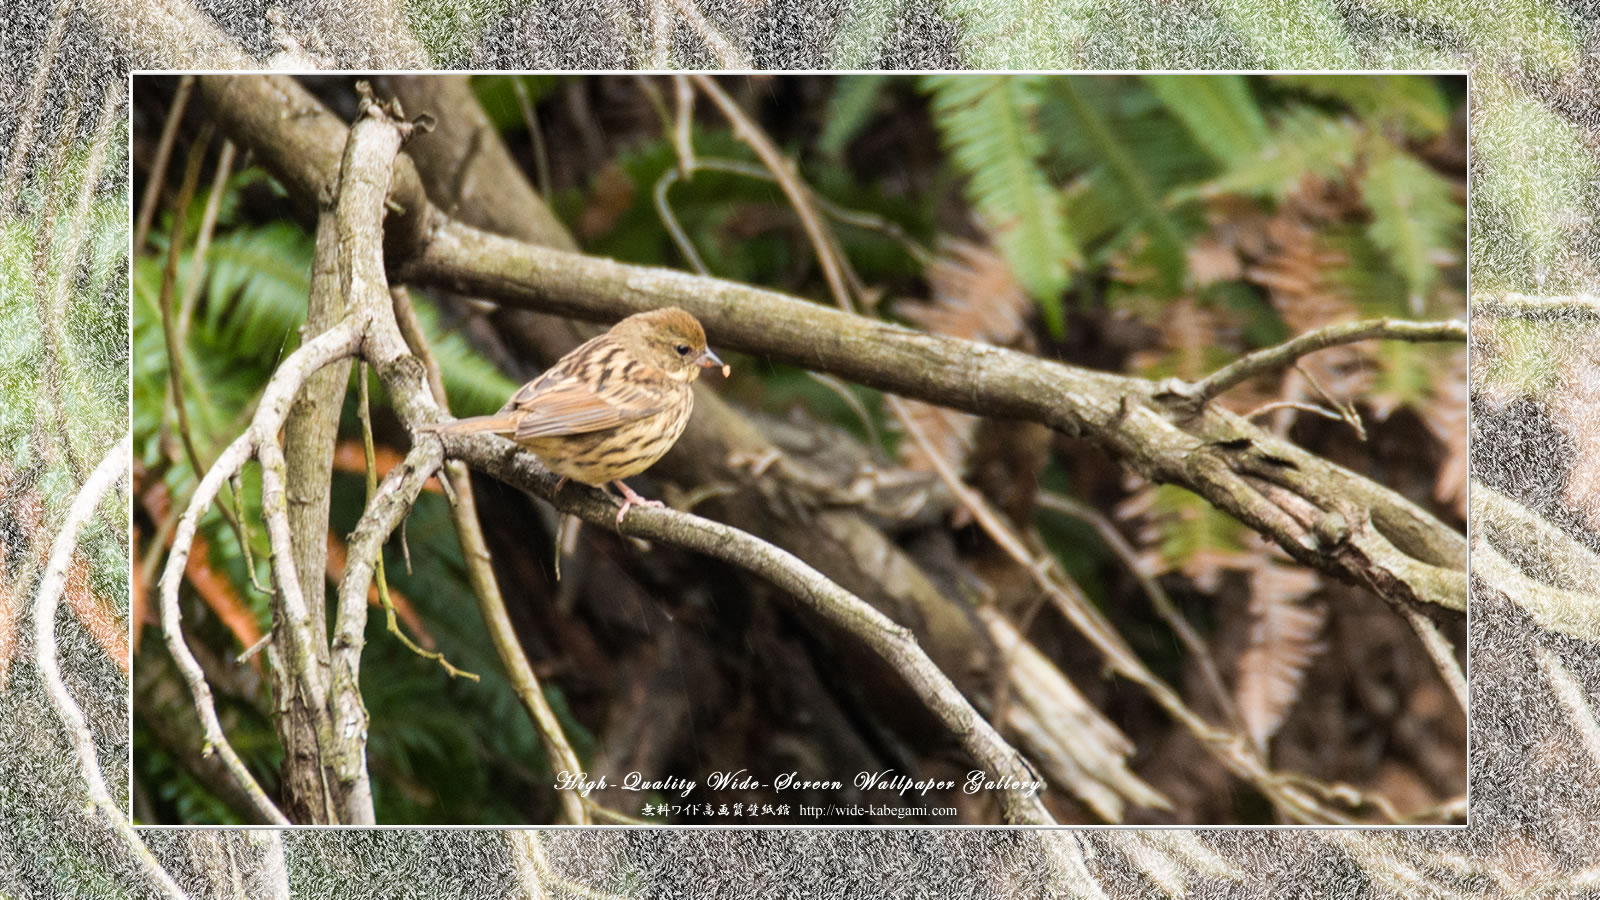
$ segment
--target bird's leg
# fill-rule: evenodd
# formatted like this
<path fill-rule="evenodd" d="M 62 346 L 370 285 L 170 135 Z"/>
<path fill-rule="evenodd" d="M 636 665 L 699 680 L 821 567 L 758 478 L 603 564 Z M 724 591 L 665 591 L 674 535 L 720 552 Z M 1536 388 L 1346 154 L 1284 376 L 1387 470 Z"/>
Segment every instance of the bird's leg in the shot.
<path fill-rule="evenodd" d="M 612 482 L 622 491 L 625 499 L 617 515 L 616 519 L 619 529 L 627 512 L 632 506 L 637 505 L 658 508 L 662 508 L 666 505 L 662 501 L 647 499 L 638 494 L 621 480 L 617 479 Z"/>
<path fill-rule="evenodd" d="M 559 493 L 563 486 L 568 480 L 568 476 L 563 475 L 559 477 L 558 481 L 554 489 L 554 493 Z"/>

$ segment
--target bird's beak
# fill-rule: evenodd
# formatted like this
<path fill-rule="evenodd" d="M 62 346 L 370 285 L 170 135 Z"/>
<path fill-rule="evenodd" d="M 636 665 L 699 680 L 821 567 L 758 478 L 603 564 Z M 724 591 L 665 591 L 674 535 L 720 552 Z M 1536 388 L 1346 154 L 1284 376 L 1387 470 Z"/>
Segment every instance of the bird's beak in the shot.
<path fill-rule="evenodd" d="M 708 348 L 696 358 L 696 362 L 703 368 L 720 367 L 723 377 L 728 378 L 731 374 L 731 367 L 723 362 L 714 352 Z"/>

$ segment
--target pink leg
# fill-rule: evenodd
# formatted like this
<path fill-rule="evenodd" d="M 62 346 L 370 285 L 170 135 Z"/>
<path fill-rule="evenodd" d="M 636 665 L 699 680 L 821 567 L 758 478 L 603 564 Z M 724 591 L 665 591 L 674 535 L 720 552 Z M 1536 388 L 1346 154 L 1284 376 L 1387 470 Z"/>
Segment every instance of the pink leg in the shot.
<path fill-rule="evenodd" d="M 635 505 L 658 508 L 662 508 L 666 505 L 661 501 L 647 499 L 636 493 L 620 479 L 612 481 L 622 492 L 625 498 L 616 518 L 619 529 L 628 510 Z"/>

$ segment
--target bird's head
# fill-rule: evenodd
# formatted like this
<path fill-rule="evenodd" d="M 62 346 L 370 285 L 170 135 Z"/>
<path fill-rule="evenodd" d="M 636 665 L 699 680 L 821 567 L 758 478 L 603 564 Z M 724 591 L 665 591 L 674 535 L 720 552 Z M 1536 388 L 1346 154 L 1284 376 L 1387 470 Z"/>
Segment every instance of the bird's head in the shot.
<path fill-rule="evenodd" d="M 671 378 L 685 383 L 695 381 L 702 368 L 720 367 L 725 377 L 730 374 L 730 368 L 707 347 L 704 329 L 693 316 L 680 308 L 670 307 L 632 315 L 611 328 L 611 335 L 640 361 L 659 367 Z"/>

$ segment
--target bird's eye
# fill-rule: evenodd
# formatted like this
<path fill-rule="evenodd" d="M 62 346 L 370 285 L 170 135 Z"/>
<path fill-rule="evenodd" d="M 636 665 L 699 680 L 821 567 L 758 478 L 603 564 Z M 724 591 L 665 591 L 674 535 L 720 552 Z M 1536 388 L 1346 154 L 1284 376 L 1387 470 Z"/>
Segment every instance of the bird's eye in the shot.
<path fill-rule="evenodd" d="M 689 353 L 691 348 L 686 344 L 679 344 L 674 348 L 680 356 L 687 356 Z"/>

